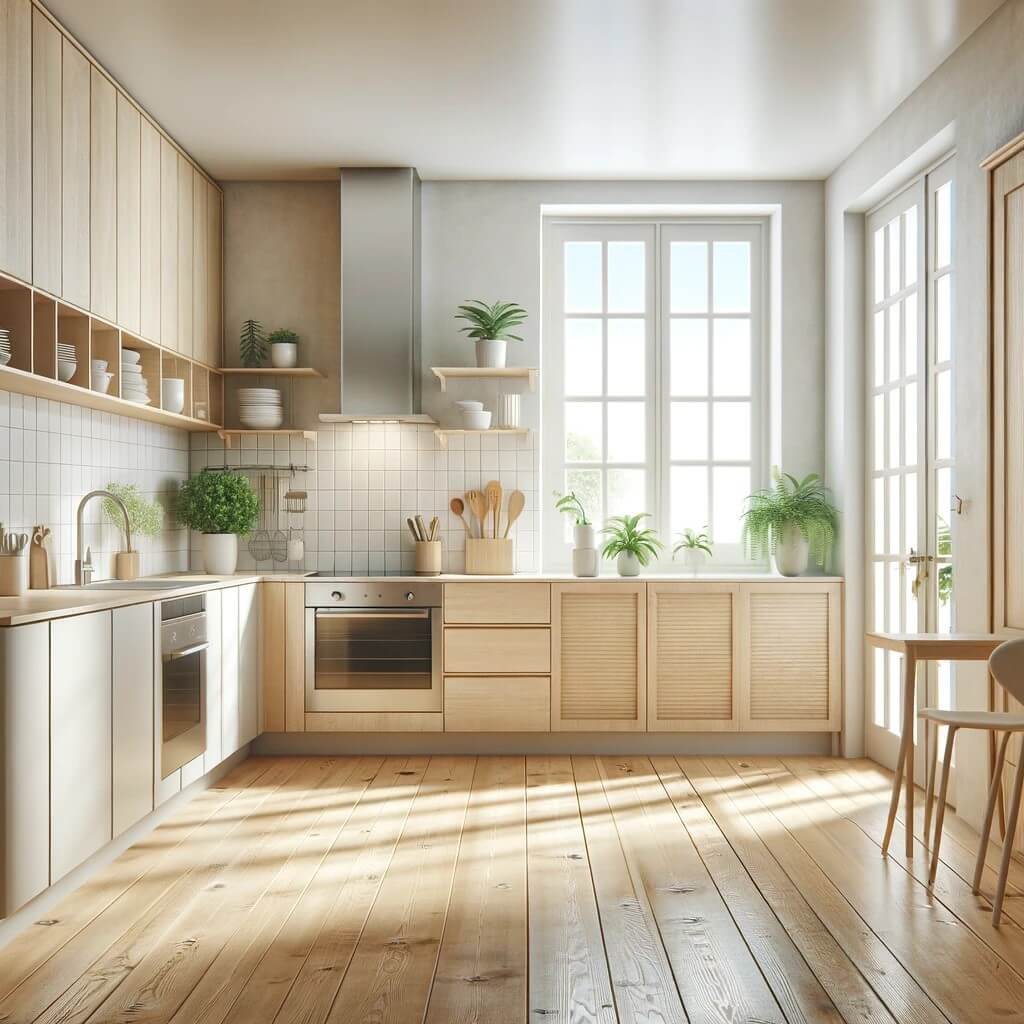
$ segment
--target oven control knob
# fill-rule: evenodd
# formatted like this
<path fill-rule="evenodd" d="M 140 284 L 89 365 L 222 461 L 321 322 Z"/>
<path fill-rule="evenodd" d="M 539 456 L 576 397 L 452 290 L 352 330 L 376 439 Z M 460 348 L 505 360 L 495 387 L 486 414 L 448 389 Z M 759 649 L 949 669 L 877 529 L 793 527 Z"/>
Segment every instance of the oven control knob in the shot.
<path fill-rule="evenodd" d="M 411 602 L 415 599 L 415 595 L 412 591 L 405 593 L 405 598 L 407 602 Z"/>
<path fill-rule="evenodd" d="M 333 591 L 331 594 L 331 598 L 336 601 L 340 601 L 344 599 L 344 594 L 339 591 Z"/>

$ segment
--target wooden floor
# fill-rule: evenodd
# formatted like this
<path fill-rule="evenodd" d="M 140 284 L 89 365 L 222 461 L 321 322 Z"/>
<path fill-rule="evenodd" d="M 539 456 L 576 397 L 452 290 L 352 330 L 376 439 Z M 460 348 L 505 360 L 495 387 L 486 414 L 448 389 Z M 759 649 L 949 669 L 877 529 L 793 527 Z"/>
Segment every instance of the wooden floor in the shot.
<path fill-rule="evenodd" d="M 956 818 L 950 820 L 934 897 L 925 888 L 926 858 L 920 843 L 913 862 L 879 856 L 890 777 L 863 760 L 587 757 L 250 758 L 0 952 L 0 1022 L 158 1022 L 467 1024 L 621 1022 L 879 1022 L 917 1024 L 1024 1021 L 1024 867 L 1015 863 L 1005 925 L 991 928 L 988 902 L 970 894 L 974 836 Z M 985 888 L 991 892 L 997 850 L 992 846 Z"/>

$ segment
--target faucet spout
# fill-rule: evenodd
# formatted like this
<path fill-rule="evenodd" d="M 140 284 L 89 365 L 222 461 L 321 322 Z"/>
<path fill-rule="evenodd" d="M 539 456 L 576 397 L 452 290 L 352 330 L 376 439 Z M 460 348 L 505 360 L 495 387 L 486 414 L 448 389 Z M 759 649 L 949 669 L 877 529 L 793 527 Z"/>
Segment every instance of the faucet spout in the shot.
<path fill-rule="evenodd" d="M 87 548 L 83 559 L 84 510 L 91 499 L 98 497 L 111 499 L 121 512 L 124 519 L 124 528 L 127 550 L 132 551 L 130 521 L 127 507 L 121 498 L 105 489 L 96 489 L 84 495 L 78 506 L 76 516 L 76 538 L 75 583 L 80 586 L 90 584 L 94 570 L 91 557 L 91 548 Z"/>

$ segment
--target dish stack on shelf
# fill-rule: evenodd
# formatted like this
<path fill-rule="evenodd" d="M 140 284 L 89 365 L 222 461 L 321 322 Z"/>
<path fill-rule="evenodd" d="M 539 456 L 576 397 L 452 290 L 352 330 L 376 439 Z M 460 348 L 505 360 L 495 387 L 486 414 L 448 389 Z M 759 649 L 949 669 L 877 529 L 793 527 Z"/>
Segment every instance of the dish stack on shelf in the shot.
<path fill-rule="evenodd" d="M 5 366 L 10 362 L 12 355 L 10 336 L 10 331 L 5 328 L 0 328 L 0 366 Z"/>
<path fill-rule="evenodd" d="M 58 379 L 62 382 L 69 382 L 77 370 L 77 353 L 74 344 L 58 342 L 58 361 L 57 365 Z"/>
<path fill-rule="evenodd" d="M 102 359 L 91 359 L 91 386 L 92 390 L 106 395 L 114 374 L 107 372 L 108 362 Z"/>
<path fill-rule="evenodd" d="M 129 349 L 122 349 L 121 356 L 121 398 L 139 405 L 149 405 L 151 401 L 148 391 L 148 384 L 141 370 L 141 352 Z"/>
<path fill-rule="evenodd" d="M 254 430 L 275 430 L 281 427 L 283 420 L 283 410 L 281 390 L 270 388 L 238 388 L 239 419 L 243 427 Z"/>

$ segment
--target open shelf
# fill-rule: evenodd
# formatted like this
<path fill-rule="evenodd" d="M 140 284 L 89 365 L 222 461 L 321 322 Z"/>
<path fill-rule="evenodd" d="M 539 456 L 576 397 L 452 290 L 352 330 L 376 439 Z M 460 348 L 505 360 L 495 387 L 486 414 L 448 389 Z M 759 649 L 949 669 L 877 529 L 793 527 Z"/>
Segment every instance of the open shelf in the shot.
<path fill-rule="evenodd" d="M 536 368 L 524 367 L 485 368 L 470 367 L 433 367 L 432 371 L 439 381 L 441 391 L 446 393 L 448 380 L 519 380 L 526 381 L 531 392 L 536 390 L 538 372 Z"/>
<path fill-rule="evenodd" d="M 255 436 L 274 436 L 303 437 L 305 440 L 315 442 L 317 438 L 316 431 L 299 429 L 256 430 L 244 429 L 222 428 L 217 431 L 218 435 L 224 442 L 226 447 L 230 448 L 232 437 Z"/>
<path fill-rule="evenodd" d="M 530 432 L 530 428 L 522 427 L 515 428 L 491 428 L 484 430 L 480 430 L 456 428 L 438 428 L 434 432 L 442 447 L 447 447 L 449 436 L 494 436 L 498 435 L 515 436 L 527 436 Z"/>
<path fill-rule="evenodd" d="M 264 367 L 249 368 L 233 367 L 223 367 L 220 372 L 227 376 L 241 375 L 262 376 L 281 376 L 297 378 L 311 378 L 324 379 L 327 375 L 311 367 L 298 367 L 286 368 Z"/>

